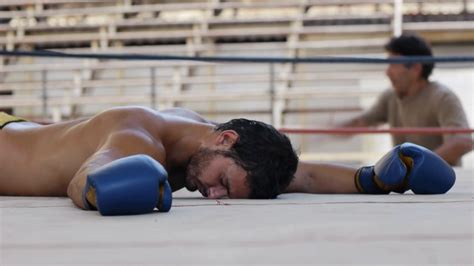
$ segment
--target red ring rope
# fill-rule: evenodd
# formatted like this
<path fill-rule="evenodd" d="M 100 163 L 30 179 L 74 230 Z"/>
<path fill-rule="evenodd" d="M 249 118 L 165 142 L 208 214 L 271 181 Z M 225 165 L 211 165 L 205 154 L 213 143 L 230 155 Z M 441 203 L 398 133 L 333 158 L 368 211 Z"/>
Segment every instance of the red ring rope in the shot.
<path fill-rule="evenodd" d="M 407 127 L 401 128 L 379 129 L 370 128 L 362 127 L 349 127 L 347 128 L 339 128 L 323 129 L 295 128 L 280 128 L 279 130 L 284 133 L 293 134 L 384 134 L 389 133 L 395 135 L 411 134 L 426 135 L 456 134 L 470 134 L 474 133 L 474 129 L 468 128 L 444 128 L 422 127 Z"/>

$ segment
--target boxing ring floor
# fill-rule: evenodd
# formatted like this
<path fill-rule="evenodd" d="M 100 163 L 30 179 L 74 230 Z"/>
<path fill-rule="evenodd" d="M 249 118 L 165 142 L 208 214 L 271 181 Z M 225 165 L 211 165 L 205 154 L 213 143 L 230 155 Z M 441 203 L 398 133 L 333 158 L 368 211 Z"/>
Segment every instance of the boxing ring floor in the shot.
<path fill-rule="evenodd" d="M 457 183 L 447 195 L 415 195 L 411 194 L 369 195 L 333 195 L 285 194 L 274 200 L 209 200 L 184 190 L 176 192 L 171 212 L 133 216 L 103 217 L 96 212 L 77 210 L 68 198 L 0 197 L 1 241 L 0 265 L 165 265 L 244 265 L 249 264 L 290 265 L 311 264 L 406 265 L 473 265 L 473 173 L 472 169 L 457 169 Z"/>

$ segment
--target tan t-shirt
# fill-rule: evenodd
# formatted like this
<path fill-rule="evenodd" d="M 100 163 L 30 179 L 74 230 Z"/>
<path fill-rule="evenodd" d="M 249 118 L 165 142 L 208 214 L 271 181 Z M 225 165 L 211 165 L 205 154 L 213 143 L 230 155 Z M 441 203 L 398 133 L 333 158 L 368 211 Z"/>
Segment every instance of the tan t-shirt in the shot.
<path fill-rule="evenodd" d="M 403 99 L 399 99 L 393 89 L 388 89 L 384 91 L 373 106 L 359 117 L 370 125 L 377 125 L 383 123 L 387 123 L 392 127 L 453 127 L 468 128 L 469 126 L 466 116 L 459 99 L 448 87 L 436 82 L 431 82 L 417 94 Z M 394 146 L 406 142 L 410 142 L 427 147 L 432 150 L 437 148 L 445 141 L 454 135 L 392 135 L 392 139 Z"/>

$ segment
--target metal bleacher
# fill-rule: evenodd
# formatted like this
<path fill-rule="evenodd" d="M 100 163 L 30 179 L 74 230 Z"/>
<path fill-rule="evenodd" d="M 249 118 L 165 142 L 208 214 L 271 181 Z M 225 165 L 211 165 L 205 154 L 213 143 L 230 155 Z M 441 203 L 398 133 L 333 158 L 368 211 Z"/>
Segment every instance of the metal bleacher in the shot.
<path fill-rule="evenodd" d="M 8 50 L 32 50 L 45 49 L 72 53 L 76 52 L 202 56 L 264 56 L 295 57 L 326 56 L 383 56 L 383 44 L 397 31 L 415 31 L 430 40 L 436 50 L 463 53 L 469 50 L 474 40 L 474 0 L 437 1 L 433 0 L 338 0 L 226 1 L 222 0 L 182 1 L 155 1 L 109 0 L 79 1 L 43 0 L 0 0 L 0 48 Z M 383 67 L 370 65 L 342 65 L 211 63 L 191 61 L 127 61 L 88 59 L 84 60 L 70 59 L 19 57 L 0 57 L 0 108 L 28 118 L 58 120 L 90 115 L 109 106 L 130 104 L 143 105 L 159 109 L 176 106 L 189 107 L 217 121 L 243 114 L 250 117 L 273 123 L 276 127 L 291 125 L 328 125 L 345 116 L 361 111 L 388 83 L 383 74 Z"/>

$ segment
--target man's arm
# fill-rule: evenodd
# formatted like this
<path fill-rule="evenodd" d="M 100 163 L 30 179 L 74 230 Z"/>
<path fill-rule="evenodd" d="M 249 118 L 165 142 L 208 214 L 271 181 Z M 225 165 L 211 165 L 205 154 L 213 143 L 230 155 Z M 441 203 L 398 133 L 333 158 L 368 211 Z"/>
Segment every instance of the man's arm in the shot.
<path fill-rule="evenodd" d="M 377 162 L 372 166 L 365 166 L 358 169 L 331 164 L 311 163 L 300 162 L 294 179 L 285 191 L 286 192 L 321 193 L 351 193 L 380 194 L 387 194 L 391 192 L 403 193 L 408 190 L 412 190 L 416 194 L 442 194 L 447 192 L 455 183 L 455 173 L 451 167 L 441 158 L 433 152 L 421 146 L 410 143 L 404 143 L 395 147 L 386 154 Z"/>
<path fill-rule="evenodd" d="M 337 125 L 337 127 L 367 127 L 370 125 L 360 116 L 358 116 L 343 122 Z"/>
<path fill-rule="evenodd" d="M 388 120 L 388 105 L 390 98 L 393 92 L 389 89 L 381 93 L 374 104 L 368 109 L 362 113 L 356 116 L 344 121 L 337 124 L 336 127 L 361 127 L 378 126 L 387 122 Z M 346 137 L 352 135 L 337 135 L 340 137 Z"/>
<path fill-rule="evenodd" d="M 88 209 L 84 205 L 82 194 L 86 185 L 88 175 L 95 170 L 117 159 L 136 154 L 145 154 L 150 156 L 160 161 L 164 161 L 164 152 L 160 152 L 154 140 L 145 134 L 137 130 L 122 130 L 122 131 L 111 134 L 103 146 L 89 158 L 85 161 L 71 181 L 68 186 L 67 194 L 72 200 L 75 205 L 83 209 Z"/>
<path fill-rule="evenodd" d="M 473 150 L 473 143 L 472 138 L 466 137 L 453 137 L 448 139 L 440 146 L 433 151 L 436 153 L 447 162 L 451 165 L 456 165 L 463 155 Z"/>
<path fill-rule="evenodd" d="M 308 193 L 358 193 L 354 180 L 354 176 L 357 170 L 356 168 L 332 164 L 328 164 L 312 162 L 299 162 L 295 177 L 285 191 L 287 193 L 295 192 Z"/>
<path fill-rule="evenodd" d="M 93 171 L 100 167 L 121 157 L 122 156 L 117 155 L 120 153 L 115 153 L 113 149 L 101 149 L 94 154 L 84 163 L 68 185 L 67 194 L 71 199 L 76 206 L 82 209 L 87 209 L 84 204 L 82 195 L 86 184 L 88 174 Z"/>
<path fill-rule="evenodd" d="M 458 97 L 452 92 L 445 95 L 436 106 L 438 123 L 440 127 L 451 127 L 468 128 L 469 126 L 466 114 Z M 470 152 L 473 148 L 472 136 L 469 134 L 464 134 L 460 135 L 443 135 L 443 143 L 437 148 L 434 151 L 447 162 L 452 165 L 456 165 L 464 154 Z"/>

